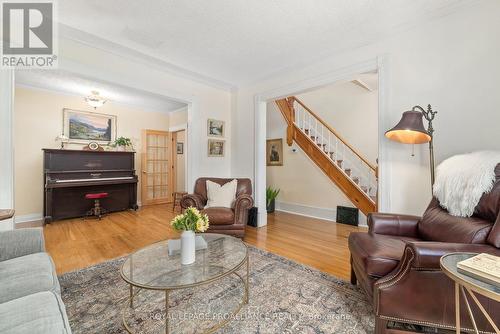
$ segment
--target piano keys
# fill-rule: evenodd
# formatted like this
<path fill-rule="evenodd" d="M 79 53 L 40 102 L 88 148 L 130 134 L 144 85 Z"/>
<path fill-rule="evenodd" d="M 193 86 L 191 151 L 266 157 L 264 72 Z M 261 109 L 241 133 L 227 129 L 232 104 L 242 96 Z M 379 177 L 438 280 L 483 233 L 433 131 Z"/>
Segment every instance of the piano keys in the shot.
<path fill-rule="evenodd" d="M 138 208 L 137 203 L 137 188 L 138 178 L 135 173 L 134 160 L 135 152 L 94 151 L 51 149 L 43 149 L 44 155 L 44 220 L 47 224 L 55 220 L 85 216 L 94 203 L 86 198 L 84 194 L 106 192 L 110 195 L 101 200 L 101 206 L 108 212 L 112 212 Z"/>

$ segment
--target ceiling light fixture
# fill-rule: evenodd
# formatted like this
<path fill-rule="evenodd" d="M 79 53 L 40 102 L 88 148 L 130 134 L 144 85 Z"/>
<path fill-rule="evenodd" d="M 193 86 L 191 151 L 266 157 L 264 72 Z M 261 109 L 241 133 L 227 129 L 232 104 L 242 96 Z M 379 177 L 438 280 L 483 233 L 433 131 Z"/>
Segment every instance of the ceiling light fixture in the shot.
<path fill-rule="evenodd" d="M 85 97 L 85 99 L 86 103 L 95 109 L 102 106 L 108 101 L 100 96 L 98 91 L 92 91 L 90 96 Z"/>

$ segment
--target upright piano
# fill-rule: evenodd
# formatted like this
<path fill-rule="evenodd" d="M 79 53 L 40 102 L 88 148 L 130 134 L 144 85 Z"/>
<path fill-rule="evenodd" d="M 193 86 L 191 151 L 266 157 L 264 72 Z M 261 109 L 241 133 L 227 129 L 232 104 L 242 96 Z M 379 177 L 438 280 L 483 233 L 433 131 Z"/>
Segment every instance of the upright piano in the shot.
<path fill-rule="evenodd" d="M 108 212 L 120 211 L 130 209 L 137 210 L 137 188 L 138 178 L 135 173 L 134 160 L 135 152 L 91 151 L 56 149 L 43 149 L 44 187 L 44 220 L 47 224 L 55 220 L 85 216 L 90 209 L 94 205 L 93 201 L 86 199 L 85 194 L 107 192 L 109 196 L 100 200 L 103 208 Z"/>

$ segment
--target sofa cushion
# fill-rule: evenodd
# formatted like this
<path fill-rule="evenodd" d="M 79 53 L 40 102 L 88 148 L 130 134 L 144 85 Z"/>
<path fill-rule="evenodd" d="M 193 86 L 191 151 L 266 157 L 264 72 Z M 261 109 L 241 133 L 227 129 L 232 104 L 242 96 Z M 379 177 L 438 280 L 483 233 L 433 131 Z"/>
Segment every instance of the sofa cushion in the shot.
<path fill-rule="evenodd" d="M 445 209 L 441 208 L 438 201 L 434 198 L 429 205 L 418 225 L 418 232 L 420 237 L 426 241 L 434 241 L 456 243 L 472 243 L 485 244 L 492 226 L 492 222 L 476 217 L 458 217 L 450 215 Z"/>
<path fill-rule="evenodd" d="M 210 226 L 211 225 L 229 225 L 234 223 L 234 212 L 233 210 L 229 208 L 219 207 L 212 207 L 202 210 L 202 213 L 208 214 Z"/>
<path fill-rule="evenodd" d="M 370 276 L 379 278 L 384 276 L 395 269 L 402 257 L 405 247 L 407 241 L 416 241 L 416 238 L 391 236 L 360 232 L 354 232 L 349 235 L 349 248 L 351 252 L 352 260 Z"/>
<path fill-rule="evenodd" d="M 60 294 L 60 289 L 59 284 L 53 263 L 50 257 L 47 253 L 36 253 L 0 262 L 0 303 L 2 303 L 31 294 L 43 291 L 51 291 Z"/>
<path fill-rule="evenodd" d="M 496 220 L 500 213 L 500 164 L 498 164 L 495 169 L 495 173 L 496 177 L 495 182 L 492 187 L 491 191 L 483 194 L 479 202 L 474 211 L 474 216 L 493 222 Z"/>
<path fill-rule="evenodd" d="M 0 304 L 0 333 L 7 334 L 23 334 L 27 333 L 48 334 L 70 334 L 71 332 L 64 305 L 58 294 L 51 292 L 45 291 L 19 298 Z"/>

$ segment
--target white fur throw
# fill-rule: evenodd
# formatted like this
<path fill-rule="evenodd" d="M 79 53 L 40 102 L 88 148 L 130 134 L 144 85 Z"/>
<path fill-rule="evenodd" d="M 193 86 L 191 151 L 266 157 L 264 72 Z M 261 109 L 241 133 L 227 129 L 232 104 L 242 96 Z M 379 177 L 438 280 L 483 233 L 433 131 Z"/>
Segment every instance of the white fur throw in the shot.
<path fill-rule="evenodd" d="M 445 160 L 437 167 L 435 183 L 433 189 L 434 196 L 439 200 L 440 204 L 443 208 L 447 209 L 450 214 L 456 216 L 471 217 L 483 193 L 491 191 L 493 185 L 495 181 L 495 167 L 500 161 L 500 151 L 480 151 L 467 154 L 459 155 L 454 156 Z"/>

